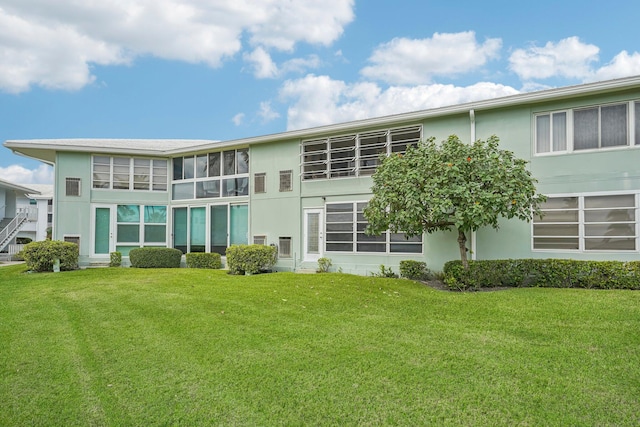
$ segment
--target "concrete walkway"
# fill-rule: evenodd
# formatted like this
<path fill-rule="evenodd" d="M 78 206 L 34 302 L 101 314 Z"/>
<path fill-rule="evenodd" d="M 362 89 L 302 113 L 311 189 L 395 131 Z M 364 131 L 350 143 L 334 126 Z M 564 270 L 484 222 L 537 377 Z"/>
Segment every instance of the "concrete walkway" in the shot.
<path fill-rule="evenodd" d="M 23 261 L 1 261 L 0 263 L 0 267 L 9 266 L 11 265 L 22 264 L 25 262 Z"/>

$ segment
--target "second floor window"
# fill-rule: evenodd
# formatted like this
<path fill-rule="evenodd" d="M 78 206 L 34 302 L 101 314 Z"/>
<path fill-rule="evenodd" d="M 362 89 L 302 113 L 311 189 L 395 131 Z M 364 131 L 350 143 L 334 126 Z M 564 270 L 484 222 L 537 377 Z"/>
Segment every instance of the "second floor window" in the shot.
<path fill-rule="evenodd" d="M 535 117 L 535 150 L 536 154 L 556 153 L 603 149 L 636 145 L 640 145 L 640 101 L 604 105 L 538 114 Z"/>
<path fill-rule="evenodd" d="M 167 191 L 167 160 L 161 159 L 135 158 L 112 156 L 94 156 L 92 166 L 92 188 L 97 189 L 129 190 L 144 191 Z"/>

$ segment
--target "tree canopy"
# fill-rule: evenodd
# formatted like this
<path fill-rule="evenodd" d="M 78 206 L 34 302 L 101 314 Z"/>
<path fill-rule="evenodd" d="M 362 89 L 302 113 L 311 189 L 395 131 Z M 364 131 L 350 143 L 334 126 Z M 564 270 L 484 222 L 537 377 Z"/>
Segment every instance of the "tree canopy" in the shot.
<path fill-rule="evenodd" d="M 527 161 L 518 158 L 510 151 L 500 149 L 498 136 L 492 136 L 485 141 L 479 140 L 467 145 L 453 135 L 438 145 L 433 137 L 407 149 L 406 154 L 394 154 L 383 158 L 373 177 L 373 197 L 364 211 L 368 224 L 367 233 L 378 234 L 388 229 L 394 232 L 403 232 L 410 236 L 438 231 L 455 229 L 458 233 L 458 241 L 462 263 L 467 268 L 466 233 L 488 226 L 499 229 L 499 217 L 516 218 L 527 221 L 540 213 L 540 204 L 545 200 L 544 196 L 536 193 L 536 180 L 527 168 Z"/>

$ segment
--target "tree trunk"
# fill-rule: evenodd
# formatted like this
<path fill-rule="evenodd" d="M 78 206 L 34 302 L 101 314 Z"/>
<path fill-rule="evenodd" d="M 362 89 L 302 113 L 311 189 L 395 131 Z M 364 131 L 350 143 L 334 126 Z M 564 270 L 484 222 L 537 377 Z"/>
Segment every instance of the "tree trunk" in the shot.
<path fill-rule="evenodd" d="M 462 229 L 458 229 L 458 239 L 457 239 L 459 246 L 461 260 L 464 270 L 468 270 L 469 266 L 467 258 L 467 253 L 466 242 L 467 240 L 464 232 Z"/>

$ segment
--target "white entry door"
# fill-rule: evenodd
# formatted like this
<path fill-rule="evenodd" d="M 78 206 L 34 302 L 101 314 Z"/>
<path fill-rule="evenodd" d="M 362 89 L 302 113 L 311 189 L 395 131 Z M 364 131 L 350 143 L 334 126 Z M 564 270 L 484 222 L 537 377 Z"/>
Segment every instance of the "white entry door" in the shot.
<path fill-rule="evenodd" d="M 323 209 L 304 209 L 304 261 L 313 262 L 317 262 L 323 255 Z"/>

